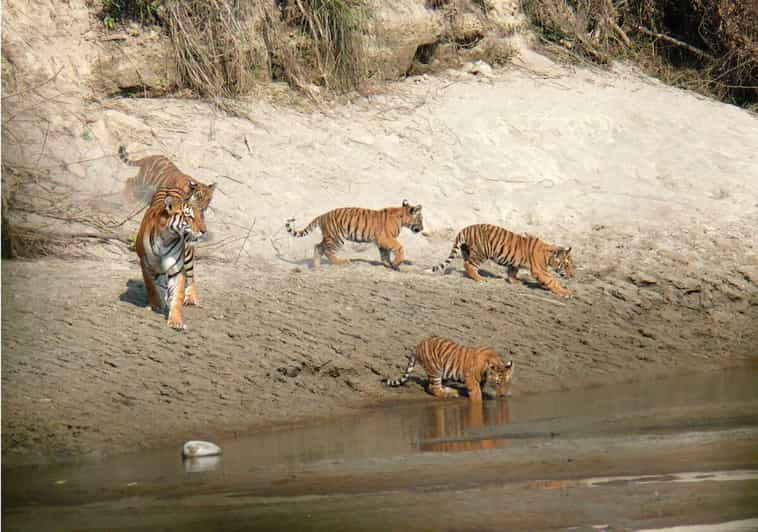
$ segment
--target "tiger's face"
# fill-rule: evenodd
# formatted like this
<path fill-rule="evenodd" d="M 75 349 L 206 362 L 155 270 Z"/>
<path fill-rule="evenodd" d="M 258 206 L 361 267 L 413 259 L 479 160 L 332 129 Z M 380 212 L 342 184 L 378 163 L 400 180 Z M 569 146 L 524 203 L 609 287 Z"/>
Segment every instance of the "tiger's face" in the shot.
<path fill-rule="evenodd" d="M 549 265 L 557 272 L 564 277 L 568 277 L 571 278 L 575 276 L 575 269 L 571 254 L 571 247 L 567 248 L 558 248 L 549 260 Z"/>
<path fill-rule="evenodd" d="M 423 217 L 421 211 L 423 206 L 419 205 L 414 206 L 409 204 L 408 200 L 403 200 L 402 206 L 403 210 L 402 225 L 409 228 L 413 233 L 419 233 L 423 231 Z"/>
<path fill-rule="evenodd" d="M 180 201 L 176 198 L 172 196 L 167 196 L 165 201 L 166 205 L 166 210 L 170 217 L 169 222 L 171 228 L 176 234 L 182 236 L 186 242 L 196 242 L 202 239 L 207 231 L 203 210 L 197 205 L 190 200 L 184 201 Z"/>
<path fill-rule="evenodd" d="M 507 395 L 509 389 L 509 385 L 513 375 L 513 363 L 511 359 L 507 363 L 503 363 L 498 360 L 490 363 L 490 373 L 496 386 L 496 392 L 497 396 L 503 396 Z"/>
<path fill-rule="evenodd" d="M 189 199 L 199 207 L 202 211 L 206 210 L 213 196 L 213 193 L 215 189 L 215 183 L 207 184 L 199 183 L 191 179 L 190 184 L 191 194 Z"/>

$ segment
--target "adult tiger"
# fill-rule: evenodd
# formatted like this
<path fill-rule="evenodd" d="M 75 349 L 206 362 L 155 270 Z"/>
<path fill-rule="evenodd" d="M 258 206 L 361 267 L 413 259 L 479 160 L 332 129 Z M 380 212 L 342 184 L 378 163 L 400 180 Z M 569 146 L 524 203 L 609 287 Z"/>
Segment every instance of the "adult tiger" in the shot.
<path fill-rule="evenodd" d="M 519 267 L 528 266 L 533 277 L 551 291 L 561 296 L 569 297 L 570 293 L 548 274 L 547 266 L 550 266 L 563 276 L 572 277 L 576 274 L 571 254 L 571 247 L 565 248 L 548 244 L 537 238 L 528 234 L 520 235 L 498 226 L 486 224 L 478 224 L 465 227 L 458 233 L 451 251 L 446 261 L 432 268 L 433 272 L 444 270 L 455 257 L 460 249 L 464 260 L 464 267 L 469 277 L 476 281 L 484 281 L 477 271 L 483 261 L 490 259 L 508 268 L 507 280 L 514 285 L 519 282 L 517 275 Z"/>
<path fill-rule="evenodd" d="M 479 347 L 468 347 L 438 336 L 432 336 L 422 341 L 416 346 L 415 355 L 410 356 L 409 364 L 403 376 L 396 380 L 387 379 L 383 382 L 392 388 L 404 384 L 418 361 L 427 373 L 428 381 L 428 389 L 431 394 L 438 397 L 456 397 L 460 394 L 457 389 L 442 385 L 444 379 L 464 382 L 468 390 L 468 398 L 473 401 L 482 401 L 481 385 L 491 378 L 495 382 L 497 395 L 501 396 L 506 395 L 513 373 L 513 361 L 504 363 L 492 348 L 483 346 Z"/>
<path fill-rule="evenodd" d="M 397 238 L 402 227 L 407 227 L 416 234 L 423 231 L 422 205 L 412 206 L 404 199 L 401 207 L 389 207 L 379 210 L 360 208 L 340 208 L 332 210 L 315 218 L 301 232 L 290 227 L 295 218 L 286 221 L 286 228 L 289 234 L 296 237 L 304 237 L 316 226 L 320 227 L 323 239 L 314 248 L 314 266 L 319 266 L 321 254 L 325 255 L 331 264 L 345 264 L 351 262 L 347 259 L 341 258 L 335 254 L 346 240 L 356 242 L 374 242 L 379 249 L 382 263 L 397 270 L 404 259 L 404 250 Z M 394 252 L 395 258 L 392 262 L 390 252 Z"/>
<path fill-rule="evenodd" d="M 152 194 L 160 188 L 172 188 L 179 189 L 195 203 L 201 210 L 205 211 L 211 202 L 215 188 L 215 183 L 204 184 L 183 173 L 166 157 L 162 155 L 155 155 L 136 160 L 130 160 L 126 148 L 123 144 L 119 149 L 119 156 L 125 164 L 141 168 L 137 175 L 127 180 L 126 190 L 132 198 L 137 199 L 146 191 Z M 187 277 L 185 303 L 191 305 L 199 304 L 196 281 L 193 268 L 194 260 L 194 247 L 190 245 L 185 247 L 185 264 L 190 265 L 186 272 Z"/>
<path fill-rule="evenodd" d="M 131 178 L 127 179 L 126 190 L 131 197 L 135 199 L 141 196 L 144 191 L 148 191 L 151 195 L 160 188 L 174 188 L 183 190 L 186 195 L 192 192 L 191 200 L 195 202 L 202 210 L 206 210 L 212 198 L 216 183 L 204 184 L 183 173 L 166 157 L 162 155 L 155 155 L 136 160 L 130 160 L 126 148 L 122 144 L 119 148 L 119 157 L 125 164 L 141 168 L 138 174 Z"/>
<path fill-rule="evenodd" d="M 203 210 L 188 198 L 183 189 L 171 188 L 162 188 L 155 193 L 141 223 L 136 240 L 136 248 L 148 297 L 149 303 L 154 310 L 162 311 L 168 305 L 168 326 L 177 329 L 183 329 L 183 310 L 187 276 L 187 270 L 192 270 L 192 255 L 186 260 L 187 244 L 200 240 L 206 232 Z"/>

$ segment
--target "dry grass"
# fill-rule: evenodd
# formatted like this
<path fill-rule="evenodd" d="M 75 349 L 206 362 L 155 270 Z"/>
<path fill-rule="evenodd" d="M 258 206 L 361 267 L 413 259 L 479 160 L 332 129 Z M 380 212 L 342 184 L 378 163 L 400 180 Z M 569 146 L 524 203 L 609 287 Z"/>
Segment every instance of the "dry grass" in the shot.
<path fill-rule="evenodd" d="M 166 5 L 166 25 L 174 45 L 180 81 L 184 88 L 188 88 L 204 96 L 227 97 L 246 93 L 250 90 L 260 69 L 267 67 L 267 58 L 259 39 L 255 38 L 253 25 L 259 8 L 252 2 L 234 2 L 227 0 L 203 0 L 199 1 L 173 1 Z"/>
<path fill-rule="evenodd" d="M 629 59 L 641 65 L 645 70 L 667 82 L 697 91 L 719 99 L 747 106 L 758 103 L 758 3 L 750 0 L 521 0 L 522 8 L 539 32 L 542 40 L 552 46 L 553 50 L 568 58 L 603 64 L 615 59 Z"/>
<path fill-rule="evenodd" d="M 250 92 L 255 84 L 265 79 L 286 81 L 295 88 L 309 92 L 321 87 L 339 92 L 359 88 L 367 76 L 362 40 L 365 29 L 366 12 L 361 0 L 296 0 L 273 2 L 257 0 L 175 0 L 165 3 L 165 23 L 174 45 L 182 85 L 201 95 L 213 98 L 236 97 Z"/>

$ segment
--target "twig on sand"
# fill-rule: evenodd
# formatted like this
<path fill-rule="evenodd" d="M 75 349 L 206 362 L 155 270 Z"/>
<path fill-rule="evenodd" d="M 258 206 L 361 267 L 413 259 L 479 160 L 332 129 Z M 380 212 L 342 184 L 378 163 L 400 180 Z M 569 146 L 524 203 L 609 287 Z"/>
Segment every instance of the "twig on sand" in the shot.
<path fill-rule="evenodd" d="M 2 99 L 3 100 L 25 94 L 28 92 L 33 92 L 54 80 L 55 80 L 62 70 L 63 70 L 64 66 L 61 66 L 51 77 L 39 84 L 35 86 L 19 91 L 15 93 L 3 96 Z"/>
<path fill-rule="evenodd" d="M 276 257 L 278 258 L 282 258 L 282 254 L 280 249 L 273 238 L 270 238 L 270 243 L 275 252 Z"/>
<path fill-rule="evenodd" d="M 254 228 L 257 218 L 254 218 L 249 228 L 246 236 L 240 248 L 237 256 L 235 259 L 234 264 L 236 265 L 247 242 L 251 233 L 253 228 Z"/>
<path fill-rule="evenodd" d="M 120 222 L 114 225 L 105 225 L 108 227 L 114 228 L 119 227 L 123 225 L 132 219 L 143 211 L 148 207 L 147 205 L 143 205 L 137 210 L 133 212 Z"/>
<path fill-rule="evenodd" d="M 528 293 L 525 293 L 521 295 L 546 302 L 559 306 L 566 306 L 566 303 L 549 298 L 533 294 Z"/>
<path fill-rule="evenodd" d="M 40 161 L 45 151 L 50 129 L 51 123 L 48 119 L 47 121 L 46 119 L 47 125 L 42 145 L 40 152 L 35 163 L 35 167 L 39 167 Z"/>
<path fill-rule="evenodd" d="M 218 173 L 218 177 L 222 177 L 239 184 L 244 185 L 245 183 L 237 179 L 231 177 L 227 175 L 219 174 Z"/>
<path fill-rule="evenodd" d="M 59 235 L 62 237 L 81 238 L 88 238 L 101 240 L 106 241 L 115 240 L 123 243 L 124 239 L 117 235 L 112 235 L 97 233 L 83 232 L 78 233 L 64 234 Z"/>

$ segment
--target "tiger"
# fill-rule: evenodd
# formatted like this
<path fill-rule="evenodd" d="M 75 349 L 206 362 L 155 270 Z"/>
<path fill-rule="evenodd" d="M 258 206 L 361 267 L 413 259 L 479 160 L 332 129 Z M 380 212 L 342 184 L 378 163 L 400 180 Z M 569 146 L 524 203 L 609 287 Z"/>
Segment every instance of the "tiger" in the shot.
<path fill-rule="evenodd" d="M 565 277 L 574 277 L 575 269 L 571 253 L 571 247 L 566 248 L 547 244 L 538 238 L 528 234 L 519 235 L 499 226 L 487 224 L 478 224 L 465 227 L 457 235 L 448 258 L 442 263 L 433 267 L 432 271 L 444 271 L 460 250 L 464 260 L 464 268 L 470 278 L 476 281 L 485 281 L 478 273 L 479 265 L 485 260 L 490 259 L 507 268 L 507 281 L 512 284 L 520 283 L 517 274 L 520 266 L 528 266 L 533 277 L 550 291 L 562 297 L 570 297 L 570 292 L 564 288 L 552 277 L 548 274 L 548 265 Z"/>
<path fill-rule="evenodd" d="M 136 239 L 136 250 L 139 260 L 150 306 L 157 311 L 162 311 L 167 304 L 169 308 L 167 325 L 175 329 L 184 329 L 183 312 L 188 271 L 192 271 L 192 254 L 187 258 L 188 245 L 201 240 L 207 231 L 203 210 L 190 199 L 191 195 L 178 188 L 161 188 L 154 194 L 150 204 L 143 217 Z"/>
<path fill-rule="evenodd" d="M 337 208 L 321 215 L 312 220 L 304 229 L 299 231 L 292 228 L 291 224 L 295 219 L 288 219 L 285 225 L 288 233 L 295 237 L 305 237 L 317 225 L 322 231 L 322 241 L 314 247 L 314 267 L 319 266 L 321 254 L 325 255 L 331 264 L 336 265 L 348 264 L 351 260 L 339 257 L 335 254 L 346 240 L 354 242 L 374 242 L 379 249 L 382 263 L 386 266 L 397 270 L 404 260 L 404 249 L 397 239 L 402 227 L 407 227 L 416 234 L 423 231 L 422 205 L 409 205 L 408 200 L 403 200 L 401 207 L 389 207 L 379 210 L 360 208 Z M 395 258 L 391 261 L 391 252 L 394 252 Z"/>
<path fill-rule="evenodd" d="M 469 347 L 438 336 L 433 336 L 423 340 L 416 346 L 415 353 L 410 355 L 409 363 L 403 376 L 397 379 L 384 379 L 384 385 L 395 388 L 406 383 L 418 360 L 427 373 L 428 383 L 428 390 L 433 396 L 445 398 L 460 396 L 457 389 L 441 385 L 444 378 L 465 383 L 470 401 L 482 401 L 481 385 L 491 378 L 495 381 L 497 396 L 506 396 L 513 373 L 513 361 L 503 362 L 494 349 L 485 346 Z"/>
<path fill-rule="evenodd" d="M 191 200 L 197 204 L 202 210 L 206 210 L 211 202 L 216 185 L 215 183 L 204 184 L 182 172 L 166 157 L 162 155 L 155 155 L 136 160 L 130 159 L 125 146 L 121 145 L 118 152 L 120 158 L 125 164 L 141 168 L 136 176 L 127 179 L 126 188 L 127 194 L 133 199 L 138 199 L 146 191 L 153 193 L 159 189 L 168 187 L 182 189 L 187 195 L 192 191 Z"/>
<path fill-rule="evenodd" d="M 140 167 L 137 175 L 127 180 L 126 190 L 131 199 L 138 199 L 147 191 L 153 192 L 164 187 L 181 189 L 185 195 L 191 195 L 190 199 L 203 211 L 207 209 L 212 199 L 216 184 L 204 184 L 183 173 L 166 157 L 162 155 L 155 155 L 136 160 L 130 159 L 125 146 L 121 145 L 119 149 L 119 157 L 127 165 Z M 189 265 L 190 269 L 186 271 L 187 277 L 185 304 L 199 305 L 199 298 L 197 294 L 197 285 L 192 265 L 194 264 L 194 246 L 185 246 L 185 264 Z"/>

